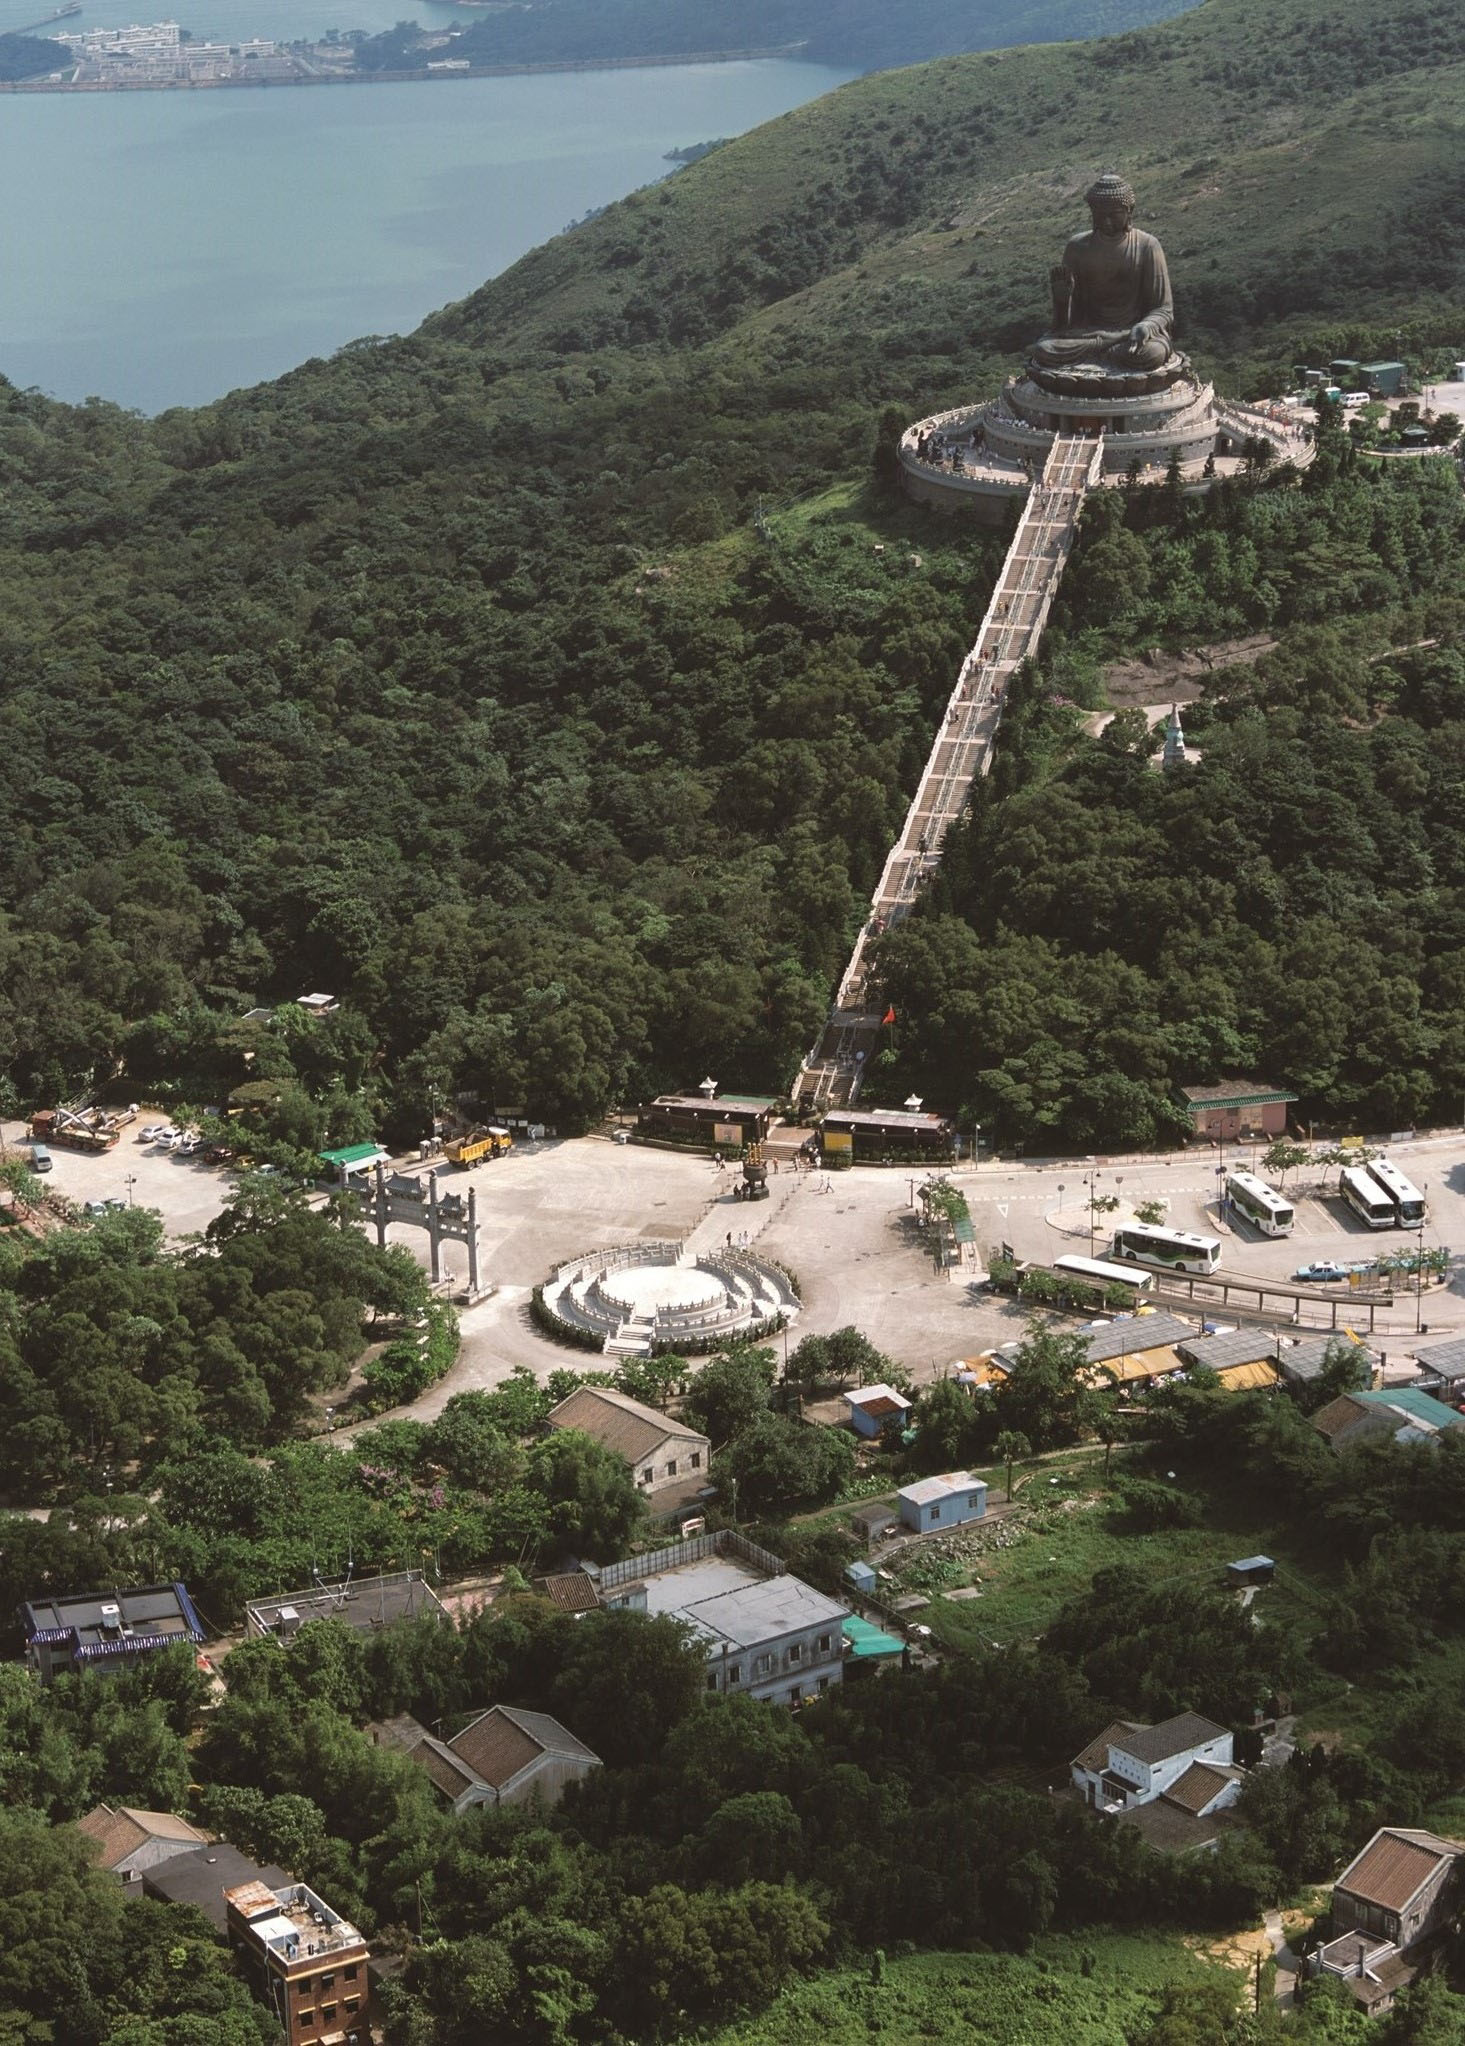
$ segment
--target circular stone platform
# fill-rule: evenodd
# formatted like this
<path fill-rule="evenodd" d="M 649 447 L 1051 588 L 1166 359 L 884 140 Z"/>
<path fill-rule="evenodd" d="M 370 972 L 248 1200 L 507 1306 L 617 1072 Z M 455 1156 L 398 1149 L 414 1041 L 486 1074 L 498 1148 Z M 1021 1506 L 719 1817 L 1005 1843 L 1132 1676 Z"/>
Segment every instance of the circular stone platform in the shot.
<path fill-rule="evenodd" d="M 653 1350 L 706 1349 L 796 1318 L 799 1298 L 790 1276 L 778 1265 L 746 1248 L 715 1249 L 692 1256 L 677 1242 L 646 1242 L 593 1252 L 559 1267 L 539 1291 L 540 1308 L 578 1343 L 595 1337 L 609 1354 L 646 1354 Z"/>
<path fill-rule="evenodd" d="M 601 1297 L 624 1312 L 625 1317 L 702 1310 L 719 1305 L 726 1293 L 721 1280 L 695 1266 L 649 1267 L 632 1266 L 602 1278 L 598 1286 Z"/>
<path fill-rule="evenodd" d="M 918 420 L 903 435 L 898 450 L 903 487 L 915 500 L 945 509 L 965 505 L 993 523 L 1038 480 L 1058 434 L 1104 435 L 1100 487 L 1121 487 L 1136 467 L 1144 482 L 1158 482 L 1178 449 L 1186 493 L 1206 492 L 1216 478 L 1244 472 L 1246 444 L 1262 437 L 1272 442 L 1276 460 L 1304 469 L 1315 454 L 1303 422 L 1270 405 L 1247 406 L 1217 399 L 1211 386 L 1186 373 L 1161 390 L 1112 396 L 1048 390 L 1026 372 L 1009 380 L 999 397 Z"/>

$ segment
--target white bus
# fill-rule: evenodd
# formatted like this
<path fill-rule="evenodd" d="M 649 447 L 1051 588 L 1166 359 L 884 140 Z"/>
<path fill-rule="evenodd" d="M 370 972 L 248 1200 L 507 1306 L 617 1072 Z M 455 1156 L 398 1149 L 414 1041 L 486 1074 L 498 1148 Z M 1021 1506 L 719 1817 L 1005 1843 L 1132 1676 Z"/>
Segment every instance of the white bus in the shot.
<path fill-rule="evenodd" d="M 1197 1233 L 1174 1230 L 1151 1224 L 1133 1222 L 1115 1229 L 1111 1254 L 1116 1258 L 1160 1268 L 1204 1275 L 1215 1270 L 1221 1258 L 1222 1245 L 1219 1239 Z"/>
<path fill-rule="evenodd" d="M 1347 1205 L 1372 1229 L 1385 1229 L 1395 1227 L 1397 1221 L 1394 1201 L 1364 1167 L 1352 1166 L 1344 1169 L 1340 1175 L 1340 1194 Z"/>
<path fill-rule="evenodd" d="M 1153 1285 L 1152 1275 L 1146 1271 L 1137 1272 L 1131 1268 L 1080 1255 L 1064 1254 L 1054 1259 L 1052 1269 L 1084 1279 L 1099 1287 L 1119 1286 L 1134 1296 L 1149 1292 Z"/>
<path fill-rule="evenodd" d="M 1406 1229 L 1418 1229 L 1426 1220 L 1427 1208 L 1424 1196 L 1386 1157 L 1370 1161 L 1365 1170 L 1392 1202 L 1397 1226 Z"/>
<path fill-rule="evenodd" d="M 1246 1171 L 1235 1171 L 1226 1180 L 1226 1195 L 1232 1206 L 1266 1236 L 1283 1237 L 1291 1233 L 1294 1222 L 1294 1207 L 1283 1196 L 1261 1179 Z"/>

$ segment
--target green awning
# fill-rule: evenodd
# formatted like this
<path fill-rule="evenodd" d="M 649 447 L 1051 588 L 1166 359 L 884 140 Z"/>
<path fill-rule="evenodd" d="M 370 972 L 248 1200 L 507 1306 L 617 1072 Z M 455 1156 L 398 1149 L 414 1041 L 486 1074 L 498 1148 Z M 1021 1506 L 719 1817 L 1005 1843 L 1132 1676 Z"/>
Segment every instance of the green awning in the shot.
<path fill-rule="evenodd" d="M 884 1657 L 903 1654 L 906 1644 L 861 1618 L 850 1615 L 842 1622 L 843 1632 L 851 1647 L 852 1654 L 857 1658 Z"/>
<path fill-rule="evenodd" d="M 372 1162 L 387 1155 L 380 1146 L 373 1143 L 365 1143 L 324 1151 L 318 1154 L 322 1162 L 334 1167 L 347 1168 Z"/>

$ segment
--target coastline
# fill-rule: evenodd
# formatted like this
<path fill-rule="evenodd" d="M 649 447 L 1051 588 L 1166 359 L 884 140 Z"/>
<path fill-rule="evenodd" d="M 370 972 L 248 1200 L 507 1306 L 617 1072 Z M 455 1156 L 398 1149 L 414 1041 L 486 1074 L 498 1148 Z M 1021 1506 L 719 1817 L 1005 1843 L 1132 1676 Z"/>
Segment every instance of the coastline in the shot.
<path fill-rule="evenodd" d="M 615 58 L 550 60 L 523 64 L 475 65 L 452 71 L 422 67 L 408 70 L 344 71 L 300 71 L 283 76 L 233 75 L 207 78 L 70 80 L 51 77 L 0 82 L 0 94 L 103 95 L 142 92 L 192 92 L 237 89 L 258 91 L 313 86 L 364 85 L 409 82 L 461 82 L 476 78 L 680 67 L 774 59 L 799 61 L 807 47 L 806 40 L 777 46 Z"/>

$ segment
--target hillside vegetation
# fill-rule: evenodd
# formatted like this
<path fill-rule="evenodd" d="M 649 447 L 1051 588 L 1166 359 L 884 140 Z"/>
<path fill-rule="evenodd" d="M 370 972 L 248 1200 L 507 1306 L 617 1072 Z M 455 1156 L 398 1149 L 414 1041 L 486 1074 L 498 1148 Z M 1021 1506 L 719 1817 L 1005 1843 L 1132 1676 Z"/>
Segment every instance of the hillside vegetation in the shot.
<path fill-rule="evenodd" d="M 247 1078 L 280 1080 L 294 1142 L 421 1129 L 432 1097 L 467 1091 L 575 1127 L 612 1102 L 715 1071 L 726 1087 L 783 1085 L 818 1029 L 843 952 L 994 574 L 1002 536 L 930 519 L 867 487 L 878 429 L 994 386 L 1043 315 L 1046 269 L 1098 167 L 1125 168 L 1172 256 L 1186 345 L 1224 382 L 1280 382 L 1300 356 L 1443 351 L 1457 340 L 1465 19 L 1435 0 L 1402 8 L 1381 45 L 1361 4 L 1336 8 L 1325 37 L 1305 7 L 1210 0 L 1186 16 L 1102 43 L 979 54 L 863 81 L 725 148 L 552 243 L 408 339 L 360 344 L 265 387 L 154 421 L 6 389 L 0 409 L 1 735 L 16 803 L 0 856 L 0 1056 L 10 1106 L 98 1084 L 214 1101 Z M 1329 617 L 1369 616 L 1375 645 L 1435 636 L 1442 670 L 1340 695 L 1325 674 L 1303 715 L 1383 732 L 1313 750 L 1335 806 L 1366 800 L 1347 749 L 1406 741 L 1439 785 L 1419 823 L 1429 856 L 1459 775 L 1460 711 L 1453 644 L 1460 504 L 1450 473 L 1371 479 L 1338 456 L 1301 495 L 1275 485 L 1248 507 L 1176 513 L 1136 502 L 1122 532 L 1092 537 L 1145 555 L 1150 595 L 1116 610 L 1099 575 L 1075 574 L 1052 655 L 1058 693 L 1091 693 L 1098 654 L 1240 616 L 1284 630 L 1312 621 L 1321 563 Z M 1225 921 L 1195 956 L 1224 1029 L 1172 1036 L 1134 1069 L 1142 1094 L 1101 1107 L 1109 1135 L 1142 1126 L 1172 1080 L 1204 1078 L 1239 1045 L 1287 1074 L 1289 1041 L 1249 1012 Z M 1380 953 L 1416 933 L 1389 973 L 1416 1002 L 1428 954 L 1455 956 L 1456 871 L 1413 863 L 1385 906 L 1366 867 L 1350 938 Z M 1088 1134 L 1099 1112 L 1076 1096 L 1101 1056 L 1075 1022 L 1063 1086 L 1035 1107 L 1002 1082 L 1003 1127 Z M 241 1032 L 243 1010 L 320 986 L 347 1006 L 316 1033 Z M 1310 1112 L 1386 1098 L 1388 1045 L 1364 1073 L 1309 1072 Z M 920 1041 L 946 1087 L 970 1089 L 972 1069 L 955 1022 Z M 1055 962 L 1108 949 L 1109 927 L 1038 923 Z M 1325 919 L 1347 835 L 1335 833 L 1304 911 Z M 1223 589 L 1210 570 L 1221 519 L 1247 529 Z M 1130 959 L 1167 1032 L 1174 998 L 1152 959 Z M 1296 754 L 1265 688 L 1248 707 L 1271 747 Z M 1423 1113 L 1440 1063 L 1427 1042 L 1408 1056 Z M 1063 733 L 1042 739 L 1026 777 L 1059 770 Z M 965 893 L 943 906 L 996 940 Z M 1192 836 L 1174 854 L 1183 887 L 1202 848 Z M 1285 939 L 1293 913 L 1284 880 L 1271 912 Z"/>

